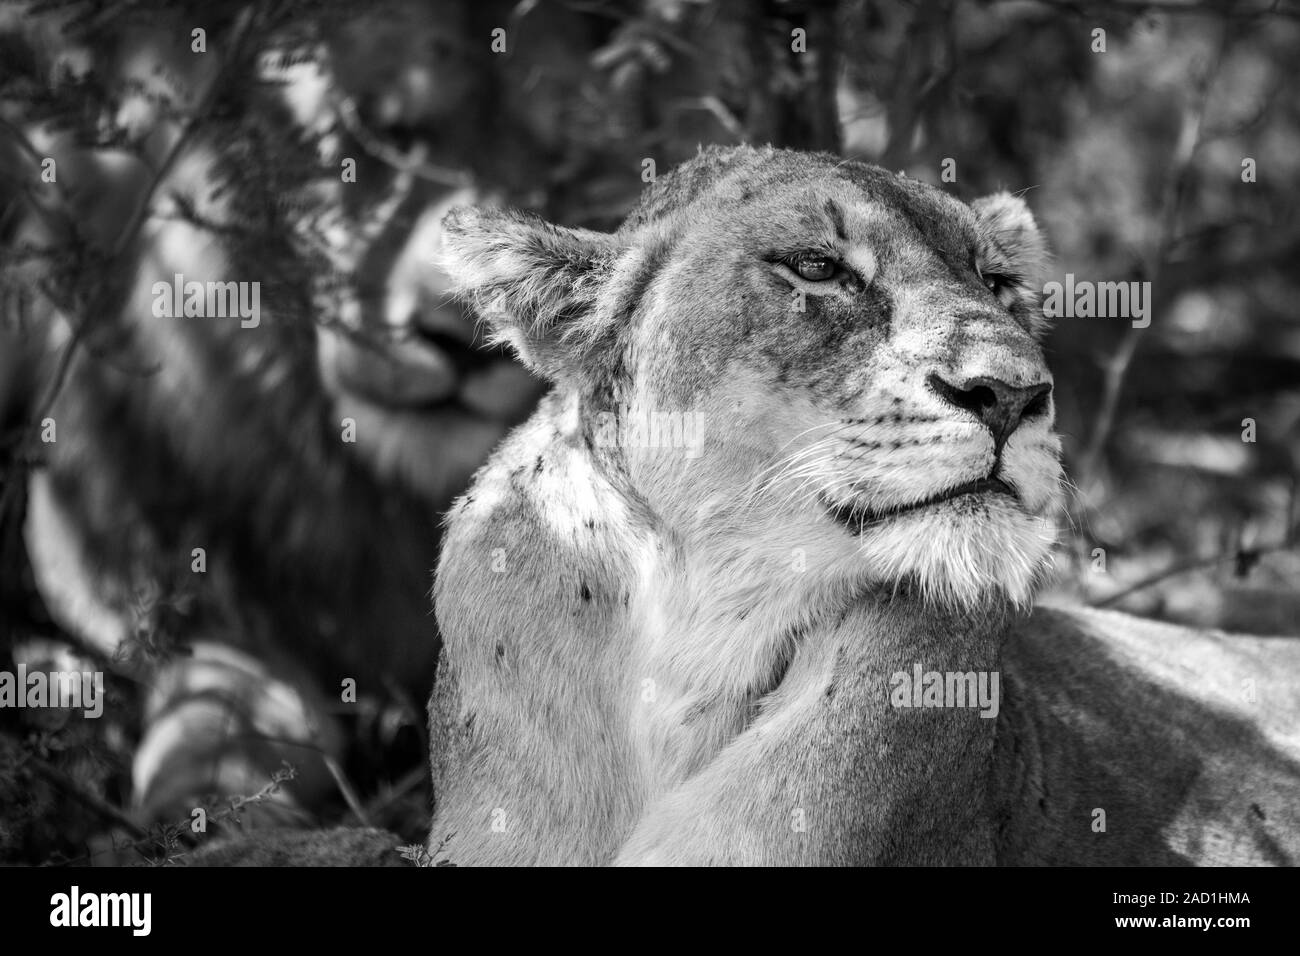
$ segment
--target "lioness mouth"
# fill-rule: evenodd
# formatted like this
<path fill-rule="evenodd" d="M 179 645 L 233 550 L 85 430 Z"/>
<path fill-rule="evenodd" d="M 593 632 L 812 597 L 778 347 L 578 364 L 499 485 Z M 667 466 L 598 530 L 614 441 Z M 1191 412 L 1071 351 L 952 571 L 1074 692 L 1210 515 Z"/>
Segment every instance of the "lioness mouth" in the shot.
<path fill-rule="evenodd" d="M 964 483 L 920 501 L 881 510 L 875 510 L 859 505 L 839 504 L 823 499 L 823 503 L 832 517 L 855 534 L 860 533 L 872 523 L 969 495 L 1000 494 L 1016 499 L 1018 495 L 1008 483 L 997 477 L 986 477 Z"/>

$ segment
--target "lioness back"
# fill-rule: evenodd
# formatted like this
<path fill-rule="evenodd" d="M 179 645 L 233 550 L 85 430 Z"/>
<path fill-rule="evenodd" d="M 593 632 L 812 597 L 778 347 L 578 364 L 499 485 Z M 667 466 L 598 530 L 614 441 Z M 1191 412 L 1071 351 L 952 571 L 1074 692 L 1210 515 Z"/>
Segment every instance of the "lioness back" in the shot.
<path fill-rule="evenodd" d="M 1300 860 L 1300 703 L 1295 692 L 1295 675 L 1300 672 L 1300 641 L 1210 632 L 1145 620 L 1122 613 L 1079 608 L 1041 607 L 1010 636 L 1004 661 L 1011 692 L 1032 703 L 999 729 L 1008 739 L 1007 762 L 996 770 L 1038 794 L 1037 801 L 1007 801 L 1009 839 L 1001 849 L 1000 862 L 1016 864 L 1123 865 L 1293 865 Z"/>

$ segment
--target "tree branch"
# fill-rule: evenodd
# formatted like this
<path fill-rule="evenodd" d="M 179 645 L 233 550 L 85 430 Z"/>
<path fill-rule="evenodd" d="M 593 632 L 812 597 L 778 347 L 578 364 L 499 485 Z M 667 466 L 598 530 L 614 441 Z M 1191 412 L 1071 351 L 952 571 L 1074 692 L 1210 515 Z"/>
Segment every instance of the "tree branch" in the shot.
<path fill-rule="evenodd" d="M 1179 139 L 1172 158 L 1173 168 L 1162 202 L 1158 239 L 1148 258 L 1143 277 L 1153 289 L 1162 289 L 1163 270 L 1176 233 L 1177 221 L 1190 179 L 1192 163 L 1200 143 L 1201 132 L 1211 89 L 1232 39 L 1232 30 L 1225 24 L 1214 56 L 1198 83 L 1194 99 L 1185 109 Z M 1077 486 L 1083 494 L 1074 500 L 1083 501 L 1093 481 L 1099 460 L 1112 432 L 1124 381 L 1140 342 L 1143 330 L 1130 324 L 1113 356 L 1106 364 L 1102 398 L 1090 440 L 1079 464 Z"/>
<path fill-rule="evenodd" d="M 1230 554 L 1217 555 L 1209 558 L 1194 559 L 1171 566 L 1105 598 L 1088 602 L 1093 607 L 1109 607 L 1118 603 L 1130 595 L 1153 586 L 1167 579 L 1196 570 L 1213 566 L 1229 560 L 1253 562 L 1266 555 L 1290 550 L 1295 546 L 1293 541 L 1284 541 L 1274 545 L 1258 548 L 1242 549 Z"/>

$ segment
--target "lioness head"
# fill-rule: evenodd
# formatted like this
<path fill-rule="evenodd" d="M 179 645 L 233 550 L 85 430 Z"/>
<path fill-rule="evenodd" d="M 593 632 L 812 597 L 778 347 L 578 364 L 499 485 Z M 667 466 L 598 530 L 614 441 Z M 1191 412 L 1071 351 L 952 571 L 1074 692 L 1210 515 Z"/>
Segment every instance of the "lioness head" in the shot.
<path fill-rule="evenodd" d="M 624 476 L 623 486 L 680 541 L 740 532 L 771 557 L 842 580 L 916 592 L 931 600 L 963 608 L 998 601 L 1027 602 L 1048 559 L 1061 474 L 1050 377 L 1038 342 L 1042 322 L 1033 293 L 1046 259 L 1043 241 L 1023 201 L 1003 193 L 967 205 L 932 187 L 859 162 L 769 149 L 709 149 L 648 189 L 639 207 L 613 235 L 559 227 L 520 213 L 457 209 L 445 220 L 445 264 L 462 293 L 474 300 L 496 334 L 572 399 L 577 418 L 570 438 L 583 441 Z M 618 429 L 622 441 L 601 440 L 602 420 L 610 413 L 643 427 Z M 664 450 L 664 435 L 693 436 L 696 422 L 703 424 L 700 447 Z M 626 441 L 656 421 L 667 428 L 652 441 Z"/>

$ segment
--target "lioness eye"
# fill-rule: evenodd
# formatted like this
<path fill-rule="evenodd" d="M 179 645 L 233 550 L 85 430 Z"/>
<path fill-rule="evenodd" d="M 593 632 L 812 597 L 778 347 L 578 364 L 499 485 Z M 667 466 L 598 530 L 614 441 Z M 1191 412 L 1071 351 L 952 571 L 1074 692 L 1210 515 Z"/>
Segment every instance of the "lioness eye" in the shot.
<path fill-rule="evenodd" d="M 991 273 L 984 273 L 981 277 L 984 283 L 995 295 L 1007 288 L 1012 284 L 1011 278 L 1003 274 Z"/>
<path fill-rule="evenodd" d="M 836 274 L 837 264 L 835 260 L 823 253 L 800 253 L 793 258 L 791 265 L 793 269 L 801 278 L 811 282 L 822 282 L 830 279 Z"/>

